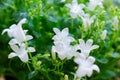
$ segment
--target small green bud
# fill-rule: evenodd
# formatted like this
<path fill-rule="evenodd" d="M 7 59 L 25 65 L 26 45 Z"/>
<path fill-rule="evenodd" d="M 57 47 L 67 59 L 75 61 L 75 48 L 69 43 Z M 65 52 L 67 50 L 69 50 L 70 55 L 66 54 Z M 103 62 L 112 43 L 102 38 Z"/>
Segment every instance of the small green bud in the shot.
<path fill-rule="evenodd" d="M 64 78 L 64 80 L 69 80 L 68 75 L 65 75 Z"/>

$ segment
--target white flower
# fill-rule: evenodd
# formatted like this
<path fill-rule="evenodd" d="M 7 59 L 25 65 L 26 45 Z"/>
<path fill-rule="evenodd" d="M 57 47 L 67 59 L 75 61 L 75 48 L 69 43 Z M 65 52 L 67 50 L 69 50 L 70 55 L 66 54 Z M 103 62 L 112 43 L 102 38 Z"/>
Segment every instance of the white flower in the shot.
<path fill-rule="evenodd" d="M 101 35 L 101 39 L 104 40 L 105 39 L 107 34 L 107 30 L 104 30 Z"/>
<path fill-rule="evenodd" d="M 69 36 L 69 32 L 68 28 L 64 28 L 61 32 L 59 29 L 55 28 L 54 28 L 53 29 L 56 35 L 55 36 L 54 35 L 52 39 L 54 40 L 54 44 L 58 43 L 62 43 L 63 42 L 67 44 L 69 44 L 75 40 L 73 37 Z"/>
<path fill-rule="evenodd" d="M 89 4 L 88 5 L 88 9 L 92 11 L 98 6 L 102 8 L 103 8 L 103 3 L 102 5 L 103 0 L 90 0 Z"/>
<path fill-rule="evenodd" d="M 52 46 L 52 52 L 56 52 L 57 53 L 59 58 L 62 60 L 66 58 L 69 59 L 73 58 L 72 57 L 77 55 L 76 49 L 72 46 L 64 44 L 58 44 L 54 46 Z"/>
<path fill-rule="evenodd" d="M 95 16 L 90 17 L 90 15 L 88 14 L 86 14 L 82 17 L 81 17 L 83 21 L 84 29 L 87 31 L 93 22 L 94 22 Z"/>
<path fill-rule="evenodd" d="M 54 53 L 54 52 L 58 54 L 58 57 L 62 60 L 66 58 L 69 59 L 73 57 L 75 54 L 76 56 L 76 48 L 75 47 L 70 45 L 70 43 L 74 41 L 74 38 L 70 36 L 69 37 L 69 33 L 68 28 L 64 28 L 61 32 L 59 29 L 55 28 L 53 29 L 56 34 L 55 37 L 54 35 L 52 39 L 54 40 L 54 46 L 52 46 L 52 53 Z"/>
<path fill-rule="evenodd" d="M 92 75 L 93 71 L 94 70 L 98 72 L 100 72 L 99 67 L 98 66 L 94 64 L 95 60 L 95 58 L 91 56 L 90 56 L 86 59 L 83 55 L 79 55 L 79 57 L 75 58 L 74 61 L 76 63 L 79 65 L 75 75 L 75 79 L 77 77 L 79 79 L 80 79 L 85 76 L 91 77 L 90 76 Z"/>
<path fill-rule="evenodd" d="M 70 16 L 73 18 L 77 18 L 75 17 L 80 16 L 80 18 L 83 14 L 84 16 L 84 11 L 82 9 L 86 6 L 83 4 L 78 4 L 77 0 L 73 0 L 72 3 L 73 4 L 66 4 L 67 7 L 70 8 Z"/>
<path fill-rule="evenodd" d="M 90 51 L 95 49 L 100 47 L 97 45 L 91 45 L 93 44 L 93 40 L 92 39 L 88 39 L 86 43 L 85 42 L 83 39 L 79 39 L 79 43 L 77 47 L 77 48 L 81 50 L 81 54 L 82 52 L 87 58 L 89 55 Z"/>
<path fill-rule="evenodd" d="M 118 30 L 118 27 L 119 21 L 117 16 L 116 15 L 113 19 L 113 24 L 114 30 Z"/>
<path fill-rule="evenodd" d="M 21 44 L 19 48 L 17 45 L 10 45 L 10 46 L 14 52 L 10 53 L 8 56 L 8 58 L 12 58 L 16 56 L 18 56 L 22 62 L 28 62 L 29 58 L 28 59 L 28 54 L 26 53 L 31 52 L 35 52 L 35 49 L 32 47 L 28 47 L 27 51 L 26 49 L 26 45 L 25 44 Z"/>
<path fill-rule="evenodd" d="M 28 30 L 23 30 L 22 27 L 22 23 L 23 25 L 26 21 L 25 17 L 24 19 L 23 19 L 16 25 L 17 24 L 13 24 L 12 27 L 11 25 L 9 29 L 4 29 L 2 33 L 3 35 L 6 31 L 8 33 L 9 37 L 13 37 L 15 39 L 13 39 L 8 43 L 11 45 L 13 45 L 17 43 L 19 44 L 25 41 L 29 40 L 33 38 L 31 35 L 25 35 L 27 31 Z"/>

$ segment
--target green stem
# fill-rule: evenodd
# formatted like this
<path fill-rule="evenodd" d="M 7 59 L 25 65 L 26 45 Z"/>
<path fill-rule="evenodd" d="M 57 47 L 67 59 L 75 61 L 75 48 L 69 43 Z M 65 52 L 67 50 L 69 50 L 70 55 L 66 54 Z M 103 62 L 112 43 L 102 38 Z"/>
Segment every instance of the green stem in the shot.
<path fill-rule="evenodd" d="M 71 24 L 71 29 L 73 32 L 74 26 L 74 19 L 72 17 L 71 21 L 72 19 Z"/>
<path fill-rule="evenodd" d="M 29 65 L 29 63 L 27 63 L 28 68 L 30 72 L 32 71 Z"/>

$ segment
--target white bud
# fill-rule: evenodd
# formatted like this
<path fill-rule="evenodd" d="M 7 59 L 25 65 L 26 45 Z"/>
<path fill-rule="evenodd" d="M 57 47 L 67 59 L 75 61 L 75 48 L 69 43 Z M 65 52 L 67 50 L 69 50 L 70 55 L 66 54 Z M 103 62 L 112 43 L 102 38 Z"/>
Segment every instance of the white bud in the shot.
<path fill-rule="evenodd" d="M 113 24 L 114 30 L 118 30 L 118 27 L 119 21 L 117 16 L 116 15 L 113 19 Z"/>
<path fill-rule="evenodd" d="M 104 30 L 101 35 L 101 39 L 104 40 L 105 39 L 107 34 L 107 30 Z"/>

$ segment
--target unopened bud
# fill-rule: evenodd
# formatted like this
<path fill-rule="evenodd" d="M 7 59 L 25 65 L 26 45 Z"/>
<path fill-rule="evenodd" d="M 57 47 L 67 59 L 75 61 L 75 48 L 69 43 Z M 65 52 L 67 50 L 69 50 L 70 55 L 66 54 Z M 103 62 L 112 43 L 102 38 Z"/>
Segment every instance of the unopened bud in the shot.
<path fill-rule="evenodd" d="M 64 80 L 69 80 L 68 77 L 68 75 L 65 75 L 64 78 Z"/>
<path fill-rule="evenodd" d="M 42 64 L 41 60 L 40 62 L 39 60 L 36 65 L 39 66 Z"/>
<path fill-rule="evenodd" d="M 118 30 L 118 27 L 119 21 L 117 16 L 116 15 L 113 19 L 113 24 L 114 30 Z"/>
<path fill-rule="evenodd" d="M 107 34 L 107 30 L 104 30 L 101 35 L 101 39 L 104 40 L 105 39 Z"/>

